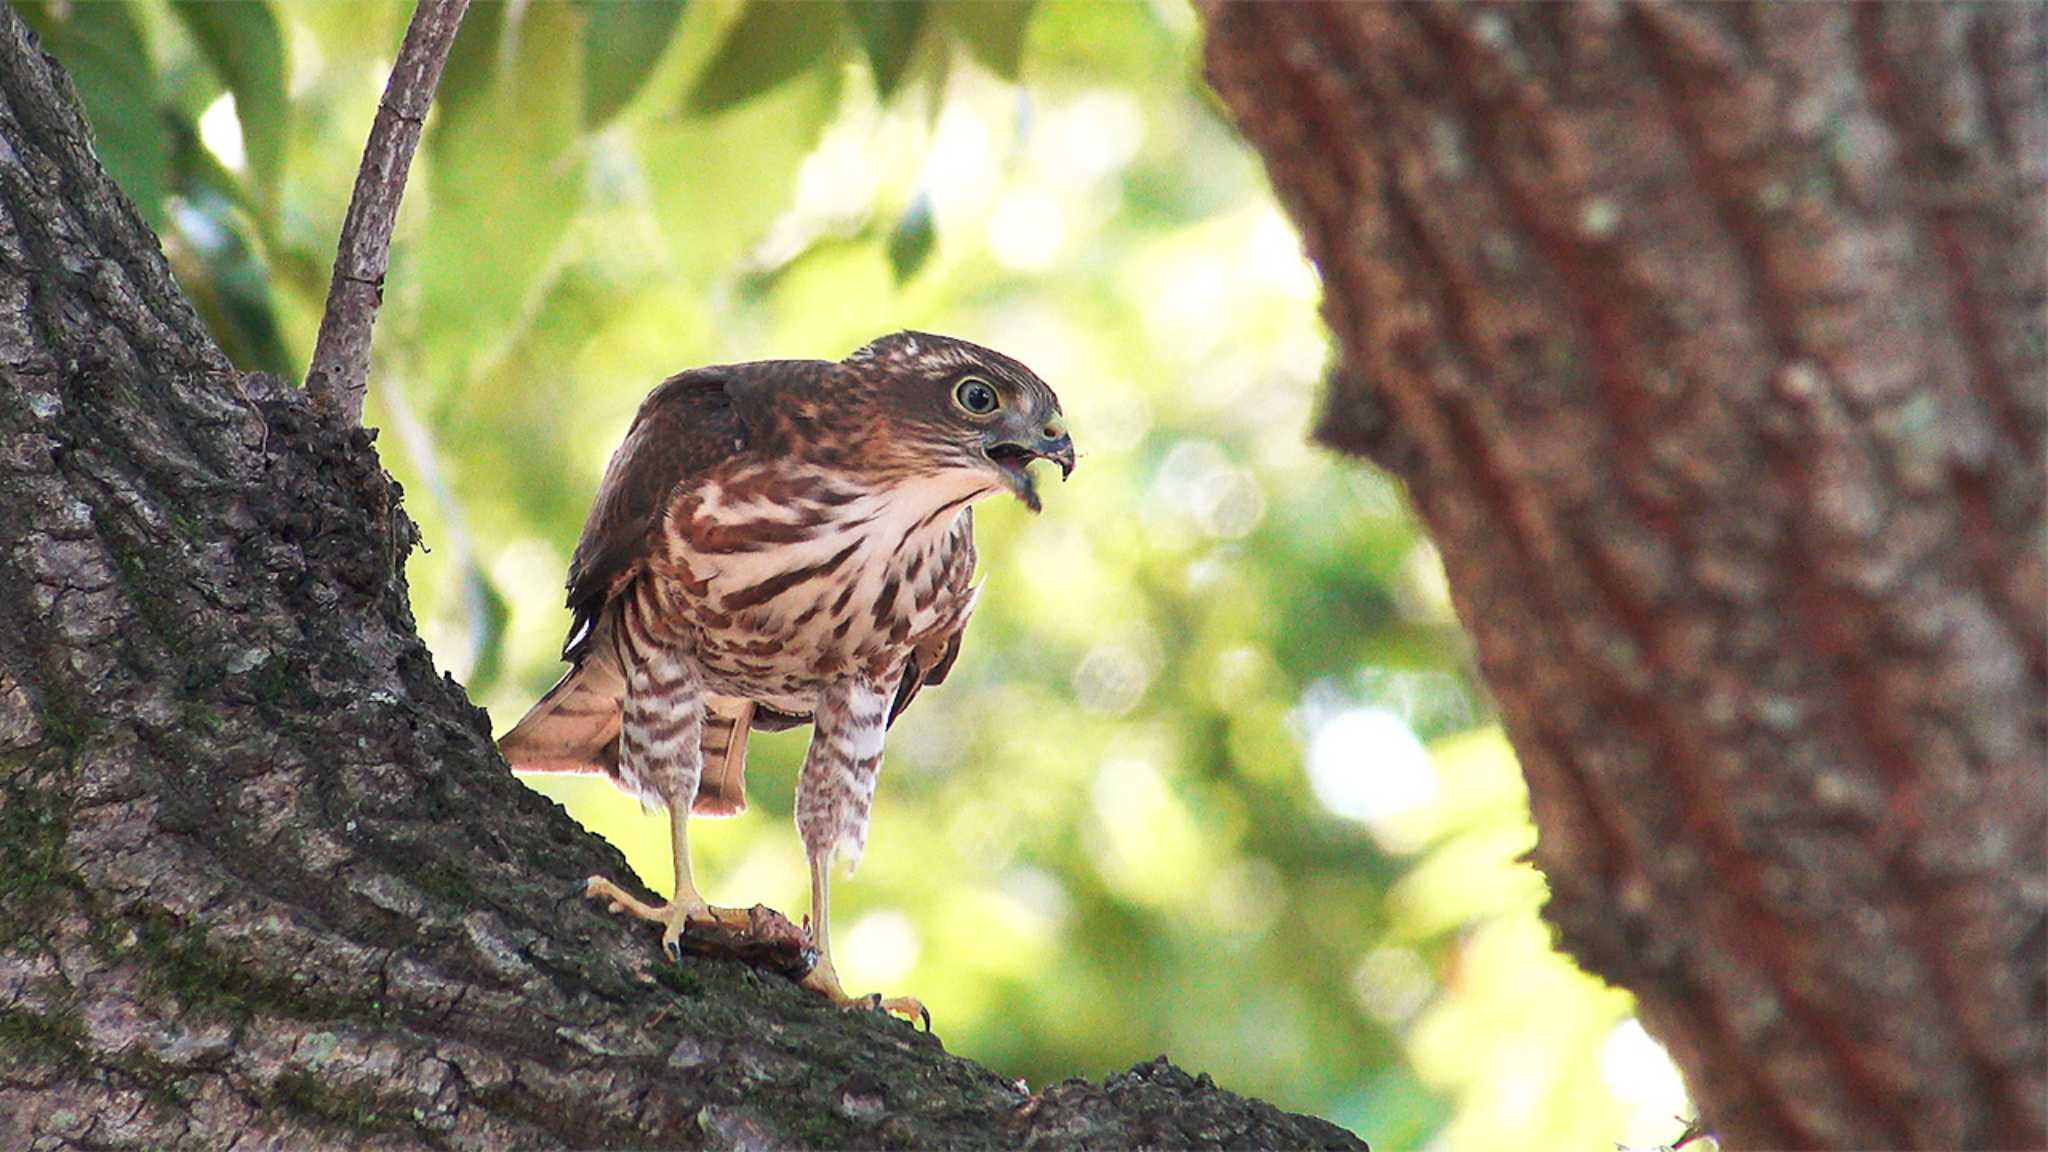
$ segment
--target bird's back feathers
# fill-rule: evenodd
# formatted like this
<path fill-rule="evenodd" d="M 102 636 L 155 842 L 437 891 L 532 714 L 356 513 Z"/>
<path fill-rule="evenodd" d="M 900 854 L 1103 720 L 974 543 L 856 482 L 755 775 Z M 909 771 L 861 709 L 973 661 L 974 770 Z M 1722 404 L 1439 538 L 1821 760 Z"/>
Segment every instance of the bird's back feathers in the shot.
<path fill-rule="evenodd" d="M 573 662 L 587 647 L 606 605 L 639 569 L 658 534 L 656 530 L 675 490 L 735 456 L 762 445 L 773 435 L 766 414 L 778 389 L 807 382 L 830 367 L 821 362 L 772 361 L 690 370 L 668 378 L 644 399 L 626 436 L 608 464 L 567 574 L 568 605 L 575 617 L 563 655 Z"/>

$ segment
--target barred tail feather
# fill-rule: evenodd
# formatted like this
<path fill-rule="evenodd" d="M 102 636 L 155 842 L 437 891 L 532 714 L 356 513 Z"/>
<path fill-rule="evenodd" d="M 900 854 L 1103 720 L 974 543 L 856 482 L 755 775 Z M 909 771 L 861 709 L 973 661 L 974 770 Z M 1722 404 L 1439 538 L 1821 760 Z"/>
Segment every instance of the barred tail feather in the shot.
<path fill-rule="evenodd" d="M 499 749 L 515 771 L 542 773 L 601 773 L 616 778 L 618 773 L 619 739 L 625 683 L 615 663 L 592 651 L 530 709 L 526 716 L 499 740 Z"/>
<path fill-rule="evenodd" d="M 745 771 L 746 749 L 754 711 L 753 703 L 715 696 L 709 699 L 702 739 L 703 769 L 692 810 L 695 815 L 718 817 L 736 815 L 746 808 Z"/>

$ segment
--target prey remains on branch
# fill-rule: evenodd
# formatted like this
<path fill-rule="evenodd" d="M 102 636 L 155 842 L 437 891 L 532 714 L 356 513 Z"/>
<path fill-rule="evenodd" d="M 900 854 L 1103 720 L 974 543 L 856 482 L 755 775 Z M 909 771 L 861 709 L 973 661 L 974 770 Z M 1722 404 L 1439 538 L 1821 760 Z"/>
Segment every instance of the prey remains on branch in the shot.
<path fill-rule="evenodd" d="M 694 369 L 667 379 L 647 397 L 606 471 L 568 573 L 568 603 L 575 617 L 563 654 L 573 667 L 499 743 L 515 771 L 598 773 L 671 815 L 676 893 L 666 905 L 648 905 L 603 876 L 589 879 L 587 895 L 663 926 L 663 944 L 674 956 L 689 922 L 745 933 L 755 921 L 745 911 L 710 906 L 692 880 L 687 835 L 690 814 L 730 815 L 743 809 L 747 733 L 813 724 L 794 807 L 812 878 L 811 937 L 820 958 L 803 983 L 836 1002 L 923 1014 L 915 999 L 849 998 L 830 959 L 828 867 L 836 857 L 855 865 L 863 849 L 886 730 L 925 685 L 941 683 L 956 658 L 975 599 L 972 503 L 1005 490 L 1039 509 L 1030 463 L 1048 458 L 1070 473 L 1076 457 L 1056 395 L 1026 366 L 983 346 L 907 331 L 876 340 L 840 362 L 769 361 Z"/>

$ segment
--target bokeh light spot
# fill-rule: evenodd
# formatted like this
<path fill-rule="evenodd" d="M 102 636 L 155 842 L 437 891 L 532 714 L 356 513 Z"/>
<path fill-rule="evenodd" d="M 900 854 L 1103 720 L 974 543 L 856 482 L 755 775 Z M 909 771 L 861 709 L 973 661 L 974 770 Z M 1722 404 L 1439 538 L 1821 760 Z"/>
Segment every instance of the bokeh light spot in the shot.
<path fill-rule="evenodd" d="M 991 254 L 1001 266 L 1018 271 L 1043 271 L 1054 263 L 1066 238 L 1067 225 L 1062 206 L 1050 196 L 1031 189 L 1019 189 L 1003 196 L 989 218 L 988 241 Z"/>
<path fill-rule="evenodd" d="M 1391 1027 L 1403 1026 L 1426 1004 L 1435 987 L 1430 971 L 1419 956 L 1409 948 L 1390 946 L 1375 949 L 1365 955 L 1353 972 L 1352 989 L 1361 1007 L 1373 1018 Z"/>
<path fill-rule="evenodd" d="M 1631 1112 L 1629 1132 L 1638 1139 L 1653 1139 L 1677 1125 L 1672 1117 L 1688 1115 L 1691 1108 L 1680 1073 L 1664 1047 L 1646 1031 L 1637 1018 L 1631 1016 L 1614 1026 L 1600 1047 L 1599 1062 L 1602 1077 L 1612 1092 Z"/>
<path fill-rule="evenodd" d="M 1150 681 L 1151 671 L 1146 660 L 1129 646 L 1106 642 L 1091 649 L 1076 669 L 1073 680 L 1076 697 L 1087 707 L 1112 715 L 1122 714 L 1135 707 L 1142 698 Z"/>
<path fill-rule="evenodd" d="M 1366 824 L 1378 839 L 1402 850 L 1413 846 L 1400 844 L 1400 819 L 1435 802 L 1438 792 L 1438 778 L 1427 752 L 1407 723 L 1395 713 L 1379 707 L 1361 707 L 1340 712 L 1323 722 L 1312 734 L 1307 757 L 1309 780 L 1316 797 L 1330 812 Z"/>
<path fill-rule="evenodd" d="M 201 142 L 225 167 L 238 173 L 246 169 L 246 155 L 242 128 L 233 93 L 224 93 L 209 105 L 198 121 L 198 130 Z"/>
<path fill-rule="evenodd" d="M 921 953 L 922 944 L 920 935 L 909 917 L 897 909 L 881 909 L 862 916 L 853 923 L 838 944 L 849 970 L 878 985 L 892 986 L 904 979 L 915 966 Z"/>

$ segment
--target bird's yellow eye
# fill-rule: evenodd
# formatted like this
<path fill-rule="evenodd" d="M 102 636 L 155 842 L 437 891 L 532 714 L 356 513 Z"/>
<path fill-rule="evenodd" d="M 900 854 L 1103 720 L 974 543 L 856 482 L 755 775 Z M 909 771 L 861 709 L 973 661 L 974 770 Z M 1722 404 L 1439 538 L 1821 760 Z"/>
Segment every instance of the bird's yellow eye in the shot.
<path fill-rule="evenodd" d="M 1000 397 L 993 385 L 979 376 L 968 376 L 959 381 L 954 392 L 955 401 L 964 411 L 977 416 L 984 416 L 994 413 L 1000 406 Z"/>

